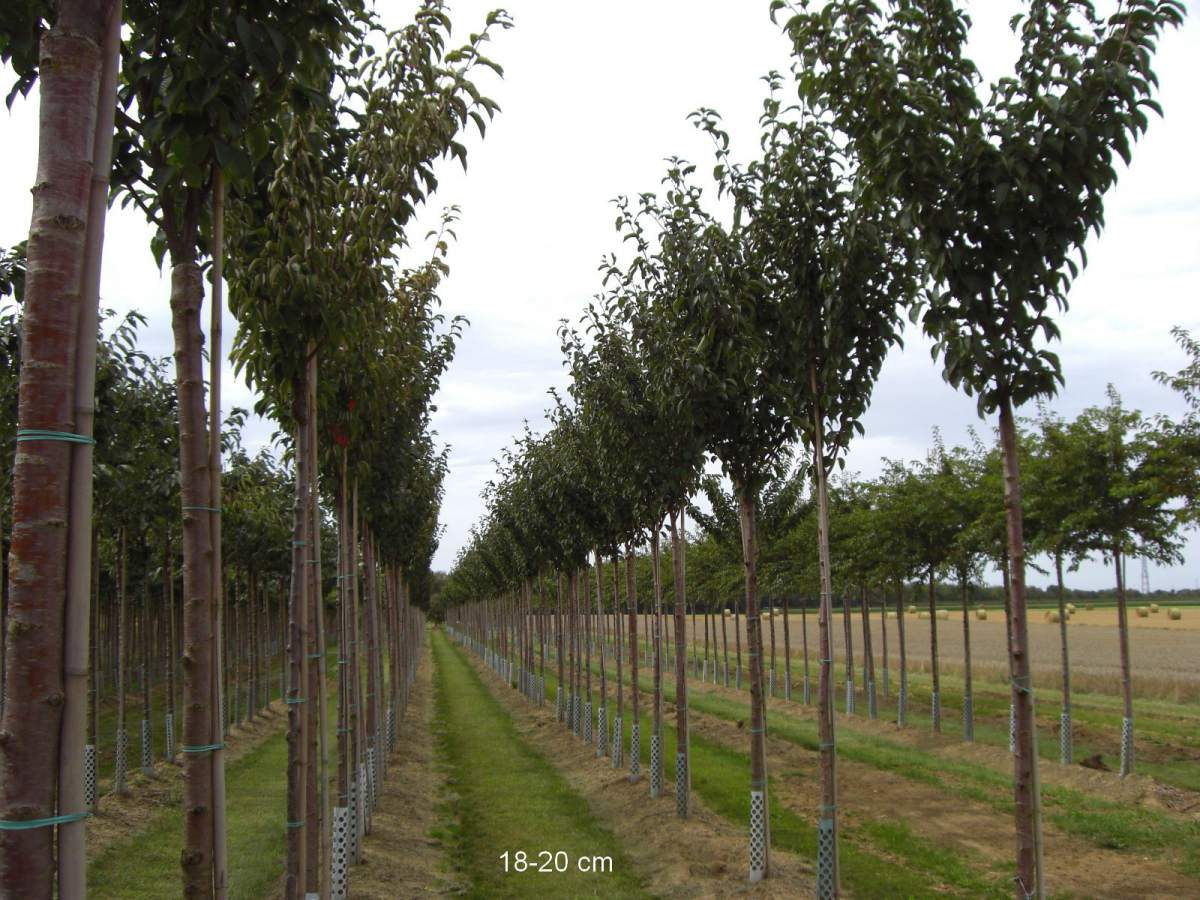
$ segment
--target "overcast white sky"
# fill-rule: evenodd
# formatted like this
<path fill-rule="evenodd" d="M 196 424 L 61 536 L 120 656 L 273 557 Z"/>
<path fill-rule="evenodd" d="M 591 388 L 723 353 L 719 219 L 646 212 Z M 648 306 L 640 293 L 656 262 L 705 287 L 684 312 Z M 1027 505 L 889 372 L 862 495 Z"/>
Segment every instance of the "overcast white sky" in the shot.
<path fill-rule="evenodd" d="M 510 0 L 515 29 L 496 36 L 491 55 L 505 67 L 505 79 L 485 85 L 503 109 L 483 142 L 470 140 L 469 172 L 445 164 L 429 222 L 445 204 L 464 208 L 444 290 L 445 311 L 472 321 L 437 399 L 435 428 L 452 449 L 443 515 L 446 531 L 434 566 L 447 569 L 483 507 L 478 493 L 494 472 L 493 460 L 526 420 L 539 428 L 551 385 L 565 386 L 556 330 L 559 319 L 576 319 L 599 285 L 596 268 L 602 254 L 616 249 L 612 197 L 656 188 L 670 154 L 709 164 L 709 145 L 685 119 L 698 105 L 718 108 L 743 159 L 755 149 L 764 72 L 789 65 L 789 45 L 769 20 L 766 3 L 737 0 L 611 0 L 602 6 L 534 0 Z M 1200 25 L 1193 18 L 1163 41 L 1156 62 L 1166 119 L 1155 120 L 1107 203 L 1107 230 L 1087 246 L 1091 266 L 1071 291 L 1071 311 L 1060 320 L 1066 387 L 1053 406 L 1067 417 L 1104 401 L 1105 384 L 1113 381 L 1129 405 L 1148 413 L 1181 411 L 1179 400 L 1149 377 L 1153 369 L 1178 369 L 1185 359 L 1168 334 L 1174 324 L 1200 331 L 1200 188 L 1194 173 L 1195 146 L 1200 145 Z M 881 456 L 914 458 L 925 454 L 934 426 L 952 443 L 965 440 L 967 426 L 991 428 L 977 419 L 973 403 L 944 384 L 923 340 L 914 332 L 886 364 L 865 424 L 867 433 L 852 449 L 848 466 L 869 476 L 879 471 Z M 149 254 L 150 230 L 135 211 L 112 210 L 107 231 L 101 304 L 121 310 L 137 308 L 151 319 L 142 341 L 150 352 L 165 356 L 170 350 L 168 287 Z M 3 116 L 4 177 L 0 182 L 0 247 L 22 240 L 29 227 L 29 192 L 36 165 L 36 93 Z M 1007 0 L 968 2 L 973 19 L 972 50 L 989 79 L 1007 71 L 1015 44 L 1006 22 L 1021 4 Z M 1151 587 L 1196 587 L 1200 578 L 1200 540 L 1191 536 L 1185 566 L 1151 570 Z M 492 3 L 462 0 L 451 5 L 460 41 L 479 26 Z M 1071 582 L 1080 587 L 1107 587 L 1113 579 L 1099 564 L 1086 564 Z M 252 406 L 253 397 L 228 371 L 223 400 L 227 406 Z M 274 426 L 253 420 L 246 431 L 251 444 L 267 443 Z"/>

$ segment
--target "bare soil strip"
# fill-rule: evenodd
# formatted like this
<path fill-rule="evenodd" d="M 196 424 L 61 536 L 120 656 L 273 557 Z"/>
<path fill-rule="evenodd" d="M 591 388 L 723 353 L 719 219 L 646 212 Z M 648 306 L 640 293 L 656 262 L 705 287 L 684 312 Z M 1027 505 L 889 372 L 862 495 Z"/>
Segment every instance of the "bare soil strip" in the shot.
<path fill-rule="evenodd" d="M 438 810 L 446 788 L 446 774 L 435 758 L 433 729 L 433 667 L 427 641 L 413 685 L 406 714 L 400 723 L 397 750 L 391 762 L 379 805 L 372 818 L 372 831 L 364 842 L 362 863 L 350 869 L 351 896 L 371 900 L 390 900 L 394 898 L 464 893 L 465 883 L 449 864 L 447 847 L 439 835 L 448 824 Z"/>

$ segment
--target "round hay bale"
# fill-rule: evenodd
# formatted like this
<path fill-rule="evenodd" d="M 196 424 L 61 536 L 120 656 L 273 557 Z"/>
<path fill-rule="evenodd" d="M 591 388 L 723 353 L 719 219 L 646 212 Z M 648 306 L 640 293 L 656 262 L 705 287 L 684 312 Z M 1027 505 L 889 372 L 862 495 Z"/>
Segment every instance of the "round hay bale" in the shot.
<path fill-rule="evenodd" d="M 887 613 L 887 617 L 892 619 L 896 619 L 898 614 L 894 611 L 888 611 Z"/>
<path fill-rule="evenodd" d="M 1150 612 L 1156 614 L 1160 611 L 1159 604 L 1155 603 L 1150 603 Z"/>
<path fill-rule="evenodd" d="M 1076 613 L 1077 609 L 1076 605 L 1072 603 L 1066 603 L 1066 609 L 1069 614 L 1073 615 Z"/>
<path fill-rule="evenodd" d="M 975 611 L 977 620 L 986 621 L 988 617 L 987 610 L 982 608 L 980 608 Z"/>
<path fill-rule="evenodd" d="M 1060 616 L 1057 610 L 1048 610 L 1045 614 L 1046 621 L 1050 623 L 1058 623 L 1060 620 Z"/>
<path fill-rule="evenodd" d="M 1149 607 L 1143 606 L 1139 606 L 1136 610 L 1137 616 L 1141 618 L 1148 618 L 1150 614 Z"/>
<path fill-rule="evenodd" d="M 949 620 L 949 611 L 945 610 L 937 610 L 937 616 L 939 620 Z"/>
<path fill-rule="evenodd" d="M 732 613 L 730 609 L 726 608 L 727 609 L 724 609 L 723 613 L 725 617 L 731 617 Z"/>
<path fill-rule="evenodd" d="M 922 612 L 917 613 L 919 620 L 926 620 L 930 618 L 929 613 L 925 611 L 920 611 Z"/>
<path fill-rule="evenodd" d="M 1170 620 L 1178 621 L 1182 619 L 1182 610 L 1179 608 L 1170 608 L 1168 611 L 1168 616 Z"/>
<path fill-rule="evenodd" d="M 907 611 L 909 614 L 913 614 L 917 612 L 917 609 L 915 605 L 910 605 L 907 607 Z"/>

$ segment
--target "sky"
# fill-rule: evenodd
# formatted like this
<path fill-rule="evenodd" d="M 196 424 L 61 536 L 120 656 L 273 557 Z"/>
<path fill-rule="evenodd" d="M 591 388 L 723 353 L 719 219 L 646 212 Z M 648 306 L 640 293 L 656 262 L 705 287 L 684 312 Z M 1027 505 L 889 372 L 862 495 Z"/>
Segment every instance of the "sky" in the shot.
<path fill-rule="evenodd" d="M 721 112 L 737 159 L 749 160 L 756 147 L 765 73 L 790 66 L 790 44 L 769 19 L 766 0 L 610 0 L 604 5 L 510 0 L 514 29 L 494 35 L 489 54 L 505 68 L 504 79 L 482 78 L 480 87 L 502 107 L 484 139 L 468 139 L 468 172 L 447 161 L 440 169 L 440 188 L 412 233 L 417 244 L 447 204 L 462 208 L 442 294 L 445 312 L 471 321 L 435 401 L 434 429 L 451 450 L 436 568 L 448 569 L 484 507 L 479 493 L 495 472 L 494 460 L 527 420 L 536 431 L 543 428 L 549 388 L 567 385 L 556 330 L 561 320 L 577 321 L 588 300 L 601 290 L 597 268 L 603 255 L 618 249 L 613 198 L 657 188 L 672 155 L 710 167 L 711 145 L 687 120 L 688 113 L 703 105 Z M 1194 17 L 1163 39 L 1155 63 L 1165 117 L 1154 121 L 1106 202 L 1106 229 L 1087 243 L 1089 266 L 1071 289 L 1069 312 L 1059 318 L 1065 386 L 1051 406 L 1066 417 L 1105 402 L 1105 385 L 1114 383 L 1128 406 L 1152 413 L 1181 414 L 1182 401 L 1151 378 L 1152 370 L 1178 370 L 1185 358 L 1169 334 L 1172 325 L 1200 331 L 1200 182 L 1194 176 L 1194 149 L 1200 142 L 1200 23 Z M 978 419 L 973 401 L 946 386 L 922 336 L 911 328 L 884 366 L 861 438 L 849 450 L 848 469 L 869 477 L 880 472 L 882 458 L 920 458 L 926 453 L 935 427 L 949 444 L 966 442 L 968 426 L 990 435 L 991 424 Z M 149 320 L 141 338 L 148 353 L 170 353 L 168 285 L 149 252 L 151 230 L 137 211 L 114 209 L 108 214 L 101 306 L 141 311 Z M 2 115 L 4 168 L 0 186 L 0 246 L 9 246 L 27 235 L 37 144 L 36 92 Z M 965 3 L 974 21 L 970 50 L 988 81 L 1009 71 L 1017 45 L 1006 23 L 1022 5 L 1011 0 L 976 0 Z M 1150 569 L 1151 588 L 1193 588 L 1200 585 L 1200 538 L 1190 534 L 1183 566 Z M 450 5 L 458 41 L 480 28 L 491 3 L 461 0 Z M 225 363 L 224 406 L 252 407 L 255 397 Z M 1108 587 L 1113 577 L 1098 561 L 1085 563 L 1069 582 L 1080 588 Z M 252 418 L 243 435 L 251 447 L 270 443 L 275 424 Z M 413 3 L 381 3 L 390 24 L 400 25 Z M 1047 577 L 1031 571 L 1030 584 L 1046 584 Z M 226 311 L 225 335 L 237 327 Z"/>

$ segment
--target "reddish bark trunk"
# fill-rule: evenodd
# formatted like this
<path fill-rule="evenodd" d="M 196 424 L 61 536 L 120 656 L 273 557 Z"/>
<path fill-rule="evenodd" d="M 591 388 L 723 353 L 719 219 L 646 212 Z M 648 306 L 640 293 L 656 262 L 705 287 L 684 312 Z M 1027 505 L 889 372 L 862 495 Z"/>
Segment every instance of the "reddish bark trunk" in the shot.
<path fill-rule="evenodd" d="M 56 25 L 40 39 L 39 153 L 28 246 L 28 271 L 22 321 L 22 363 L 19 386 L 18 431 L 43 430 L 69 433 L 75 431 L 75 363 L 85 260 L 103 41 L 111 2 L 66 0 L 59 5 Z M 6 699 L 0 730 L 0 818 L 10 821 L 54 816 L 64 695 L 63 623 L 67 589 L 67 524 L 72 444 L 61 440 L 30 439 L 19 442 L 13 468 L 11 541 L 4 656 Z M 0 893 L 31 898 L 51 897 L 54 875 L 53 828 L 0 831 Z"/>

